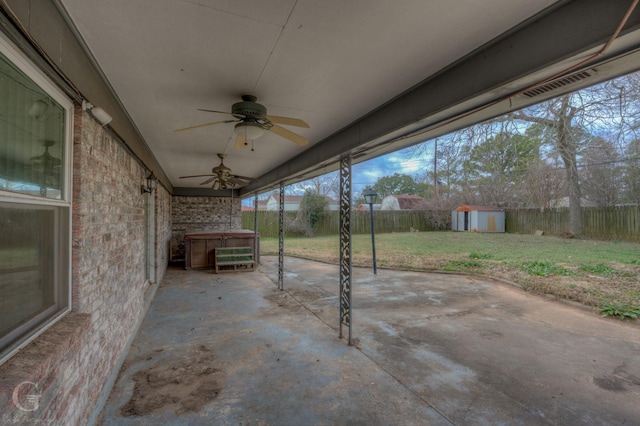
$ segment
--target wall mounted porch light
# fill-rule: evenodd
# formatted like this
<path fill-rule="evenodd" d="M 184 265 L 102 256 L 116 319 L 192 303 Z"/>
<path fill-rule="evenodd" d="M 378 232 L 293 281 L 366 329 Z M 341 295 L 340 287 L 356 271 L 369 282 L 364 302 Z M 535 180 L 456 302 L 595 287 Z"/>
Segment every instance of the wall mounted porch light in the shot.
<path fill-rule="evenodd" d="M 112 121 L 112 117 L 105 111 L 101 108 L 93 105 L 83 99 L 82 106 L 83 111 L 89 111 L 92 115 L 103 127 Z"/>
<path fill-rule="evenodd" d="M 146 183 L 145 185 L 141 185 L 141 194 L 148 193 L 152 193 L 155 189 L 157 185 L 158 181 L 153 172 L 151 172 L 151 173 L 146 179 Z"/>

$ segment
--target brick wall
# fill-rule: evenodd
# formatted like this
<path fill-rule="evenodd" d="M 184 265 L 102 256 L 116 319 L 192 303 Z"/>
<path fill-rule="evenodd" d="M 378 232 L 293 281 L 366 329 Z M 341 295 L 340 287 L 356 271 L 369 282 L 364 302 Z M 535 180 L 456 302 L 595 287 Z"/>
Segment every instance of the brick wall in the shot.
<path fill-rule="evenodd" d="M 139 190 L 147 172 L 117 140 L 77 107 L 74 120 L 72 260 L 72 313 L 66 316 L 0 367 L 1 393 L 9 398 L 0 398 L 0 423 L 31 424 L 86 424 L 92 415 L 109 377 L 116 367 L 145 310 L 145 293 L 148 289 L 145 278 L 144 197 Z M 156 243 L 154 248 L 157 279 L 161 279 L 166 269 L 171 225 L 170 221 L 171 197 L 165 189 L 156 191 Z M 16 385 L 29 381 L 37 384 L 40 401 L 36 411 L 21 411 L 13 404 L 11 393 Z M 26 385 L 18 389 L 26 394 L 35 390 Z"/>
<path fill-rule="evenodd" d="M 239 198 L 223 197 L 197 197 L 175 196 L 173 198 L 171 219 L 172 225 L 171 250 L 171 261 L 185 260 L 184 233 L 198 231 L 220 231 L 237 230 L 242 228 L 241 207 L 241 202 Z"/>

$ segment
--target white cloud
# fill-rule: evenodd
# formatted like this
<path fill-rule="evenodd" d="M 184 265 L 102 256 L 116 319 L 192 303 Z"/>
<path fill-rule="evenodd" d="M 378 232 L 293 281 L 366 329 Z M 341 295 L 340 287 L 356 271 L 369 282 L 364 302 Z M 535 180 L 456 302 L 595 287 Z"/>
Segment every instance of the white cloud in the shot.
<path fill-rule="evenodd" d="M 392 176 L 394 173 L 412 175 L 422 170 L 425 165 L 425 161 L 420 159 L 415 159 L 409 149 L 398 151 L 361 163 L 363 171 L 360 173 L 366 173 L 366 177 L 377 179 L 384 176 Z"/>

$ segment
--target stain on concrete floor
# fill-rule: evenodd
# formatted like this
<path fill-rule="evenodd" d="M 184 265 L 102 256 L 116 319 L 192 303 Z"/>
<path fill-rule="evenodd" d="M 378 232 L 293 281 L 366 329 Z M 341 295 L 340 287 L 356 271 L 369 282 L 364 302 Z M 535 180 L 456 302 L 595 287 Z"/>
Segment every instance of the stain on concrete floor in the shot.
<path fill-rule="evenodd" d="M 194 349 L 188 350 L 181 356 L 174 356 L 160 360 L 148 367 L 133 374 L 132 378 L 135 383 L 133 393 L 129 400 L 120 410 L 121 415 L 125 417 L 143 416 L 168 410 L 172 411 L 179 415 L 188 412 L 195 412 L 199 410 L 218 396 L 222 390 L 224 379 L 222 371 L 216 367 L 216 360 L 212 351 L 203 345 Z M 126 364 L 123 369 L 127 368 Z"/>

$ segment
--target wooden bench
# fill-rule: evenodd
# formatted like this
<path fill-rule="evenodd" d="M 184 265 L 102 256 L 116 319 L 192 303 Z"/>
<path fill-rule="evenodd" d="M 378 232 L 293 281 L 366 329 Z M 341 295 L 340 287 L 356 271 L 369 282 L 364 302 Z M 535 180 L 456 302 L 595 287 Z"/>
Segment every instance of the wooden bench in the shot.
<path fill-rule="evenodd" d="M 223 272 L 246 271 L 253 271 L 255 267 L 255 262 L 253 248 L 248 246 L 246 247 L 219 247 L 215 248 L 215 272 L 218 273 Z"/>

